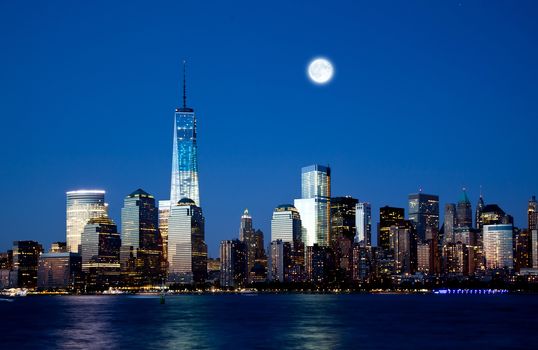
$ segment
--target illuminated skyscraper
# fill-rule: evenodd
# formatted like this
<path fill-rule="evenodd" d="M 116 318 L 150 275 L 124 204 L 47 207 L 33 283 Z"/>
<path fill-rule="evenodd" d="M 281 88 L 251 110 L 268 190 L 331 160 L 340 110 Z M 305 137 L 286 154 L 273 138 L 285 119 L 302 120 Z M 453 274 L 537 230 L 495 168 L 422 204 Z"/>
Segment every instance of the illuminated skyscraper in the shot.
<path fill-rule="evenodd" d="M 186 106 L 185 63 L 184 61 L 183 98 L 183 107 L 175 109 L 174 124 L 173 151 L 170 202 L 176 204 L 180 200 L 184 198 L 188 198 L 194 201 L 195 205 L 200 207 L 198 171 L 196 121 L 194 110 Z"/>
<path fill-rule="evenodd" d="M 486 265 L 488 269 L 499 269 L 506 268 L 513 269 L 513 224 L 495 224 L 493 225 L 484 225 L 483 230 L 483 242 Z"/>
<path fill-rule="evenodd" d="M 472 227 L 473 222 L 472 217 L 472 207 L 469 199 L 466 192 L 465 187 L 462 192 L 461 198 L 456 207 L 456 223 L 457 227 Z"/>
<path fill-rule="evenodd" d="M 202 214 L 202 209 L 195 204 L 193 200 L 187 198 L 183 198 L 175 205 L 171 207 L 169 219 L 168 234 L 168 281 L 176 283 L 203 283 L 207 276 L 207 246 L 205 242 L 205 220 Z"/>
<path fill-rule="evenodd" d="M 37 276 L 39 255 L 43 252 L 42 245 L 35 241 L 14 241 L 13 248 L 13 269 L 16 282 L 11 285 L 22 288 L 35 288 L 37 285 Z"/>
<path fill-rule="evenodd" d="M 404 209 L 386 206 L 381 208 L 380 209 L 380 221 L 378 225 L 378 239 L 377 243 L 379 247 L 383 250 L 389 250 L 391 247 L 391 239 L 390 230 L 391 226 L 400 227 L 405 227 L 404 213 Z"/>
<path fill-rule="evenodd" d="M 239 240 L 223 240 L 220 245 L 220 285 L 222 288 L 237 287 L 247 285 L 247 260 L 245 244 Z"/>
<path fill-rule="evenodd" d="M 316 244 L 323 246 L 328 246 L 329 242 L 330 218 L 330 202 L 331 190 L 330 181 L 331 173 L 329 167 L 318 165 L 313 165 L 302 168 L 302 198 L 294 200 L 295 207 L 299 210 L 303 227 L 303 241 L 307 247 Z"/>
<path fill-rule="evenodd" d="M 423 242 L 430 239 L 435 239 L 436 241 L 439 228 L 439 197 L 436 195 L 430 195 L 419 192 L 415 194 L 410 194 L 408 198 L 409 210 L 409 220 L 411 220 L 415 226 L 419 241 Z"/>
<path fill-rule="evenodd" d="M 168 261 L 168 224 L 170 212 L 170 200 L 159 200 L 158 205 L 159 205 L 158 209 L 158 213 L 159 229 L 161 235 L 162 241 L 162 249 L 164 261 Z"/>
<path fill-rule="evenodd" d="M 285 242 L 293 243 L 295 241 L 301 241 L 301 221 L 299 212 L 292 204 L 285 204 L 277 206 L 274 210 L 271 223 L 271 241 L 281 240 Z"/>
<path fill-rule="evenodd" d="M 370 203 L 362 202 L 358 202 L 356 208 L 356 233 L 355 242 L 362 246 L 366 247 L 371 246 L 371 228 L 372 224 L 371 217 L 371 207 Z"/>
<path fill-rule="evenodd" d="M 67 197 L 66 206 L 66 238 L 67 248 L 69 252 L 80 252 L 79 247 L 81 243 L 81 236 L 85 226 L 90 219 L 107 216 L 108 212 L 108 204 L 105 203 L 105 191 L 99 190 L 79 190 L 75 191 L 70 191 L 66 193 Z"/>
<path fill-rule="evenodd" d="M 144 283 L 160 282 L 161 277 L 162 242 L 158 227 L 158 211 L 155 205 L 155 198 L 140 188 L 129 195 L 124 200 L 124 206 L 121 211 L 122 227 L 121 239 L 122 241 L 122 251 L 128 250 L 132 253 L 130 257 L 133 263 L 132 272 L 138 275 L 138 279 Z"/>

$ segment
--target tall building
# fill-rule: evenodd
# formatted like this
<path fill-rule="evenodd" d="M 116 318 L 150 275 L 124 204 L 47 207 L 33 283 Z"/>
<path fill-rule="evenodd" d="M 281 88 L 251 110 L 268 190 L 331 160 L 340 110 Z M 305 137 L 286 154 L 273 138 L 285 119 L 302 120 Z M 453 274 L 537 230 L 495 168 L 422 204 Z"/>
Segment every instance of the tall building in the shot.
<path fill-rule="evenodd" d="M 359 202 L 356 206 L 356 233 L 355 242 L 364 247 L 371 246 L 371 229 L 372 225 L 371 212 L 371 207 L 370 203 L 364 202 Z"/>
<path fill-rule="evenodd" d="M 12 283 L 12 285 L 22 288 L 35 288 L 37 285 L 37 276 L 39 256 L 43 251 L 41 244 L 35 241 L 14 241 L 13 246 L 13 270 L 16 283 Z"/>
<path fill-rule="evenodd" d="M 535 196 L 533 195 L 529 201 L 527 215 L 528 213 L 528 227 L 529 231 L 536 230 L 538 229 L 538 203 Z"/>
<path fill-rule="evenodd" d="M 305 271 L 304 260 L 305 255 L 304 246 L 304 242 L 302 242 L 302 226 L 299 212 L 295 207 L 290 204 L 278 205 L 274 210 L 271 225 L 271 242 L 281 240 L 285 243 L 289 243 L 291 246 L 291 265 L 289 273 L 289 280 L 295 282 L 299 282 L 303 280 Z"/>
<path fill-rule="evenodd" d="M 203 283 L 207 277 L 207 246 L 205 242 L 205 233 L 204 229 L 205 223 L 201 208 L 197 206 L 193 200 L 186 198 L 182 198 L 176 205 L 171 207 L 168 230 L 168 281 L 174 283 L 184 283 L 188 284 L 197 283 Z"/>
<path fill-rule="evenodd" d="M 485 207 L 485 204 L 483 198 L 482 193 L 480 193 L 480 196 L 477 204 L 475 216 L 475 228 L 481 230 L 483 225 L 482 218 L 482 213 Z"/>
<path fill-rule="evenodd" d="M 404 225 L 404 209 L 386 206 L 381 208 L 380 209 L 380 221 L 378 225 L 378 239 L 377 243 L 380 248 L 384 250 L 387 250 L 391 248 L 390 233 L 390 226 L 403 227 Z"/>
<path fill-rule="evenodd" d="M 118 285 L 120 281 L 120 255 L 121 241 L 120 234 L 117 229 L 117 225 L 108 217 L 98 217 L 90 219 L 86 225 L 82 234 L 81 250 L 82 262 L 82 270 L 86 276 L 86 282 L 90 289 L 101 289 L 113 286 Z"/>
<path fill-rule="evenodd" d="M 122 245 L 122 251 L 130 251 L 128 262 L 122 261 L 123 266 L 127 265 L 129 272 L 134 273 L 137 283 L 145 284 L 160 283 L 163 277 L 162 264 L 162 242 L 158 226 L 158 210 L 155 205 L 155 198 L 140 188 L 127 196 L 124 200 L 124 206 L 121 211 L 122 227 L 121 237 Z"/>
<path fill-rule="evenodd" d="M 326 247 L 329 243 L 330 221 L 330 207 L 331 185 L 330 181 L 331 173 L 329 167 L 318 165 L 312 165 L 302 168 L 301 184 L 302 182 L 302 199 L 296 199 L 294 203 L 296 208 L 299 210 L 303 227 L 303 241 L 307 247 L 316 244 Z"/>
<path fill-rule="evenodd" d="M 456 227 L 473 227 L 472 212 L 472 207 L 469 199 L 466 192 L 465 187 L 462 191 L 462 195 L 456 207 Z"/>
<path fill-rule="evenodd" d="M 169 200 L 159 200 L 158 205 L 158 219 L 159 229 L 162 241 L 162 246 L 163 258 L 166 263 L 168 260 L 168 224 L 170 212 L 171 205 Z"/>
<path fill-rule="evenodd" d="M 350 196 L 344 197 L 337 197 L 331 198 L 330 205 L 330 220 L 331 224 L 330 231 L 330 245 L 334 254 L 334 258 L 336 266 L 343 274 L 336 275 L 339 279 L 352 280 L 353 252 L 353 243 L 357 231 L 356 224 L 356 209 L 358 200 Z"/>
<path fill-rule="evenodd" d="M 409 220 L 413 221 L 418 238 L 422 242 L 431 239 L 437 239 L 437 236 L 439 228 L 439 197 L 436 195 L 430 195 L 419 192 L 415 194 L 410 194 L 408 198 L 409 210 Z"/>
<path fill-rule="evenodd" d="M 392 226 L 389 228 L 390 234 L 390 244 L 394 255 L 395 265 L 394 274 L 412 274 L 416 271 L 417 265 L 417 238 L 411 223 L 405 227 Z"/>
<path fill-rule="evenodd" d="M 287 282 L 290 280 L 289 275 L 290 270 L 292 266 L 291 251 L 291 242 L 284 242 L 278 239 L 270 243 L 269 270 L 269 281 Z"/>
<path fill-rule="evenodd" d="M 175 204 L 180 200 L 184 198 L 191 199 L 200 208 L 198 168 L 196 116 L 192 108 L 187 107 L 186 96 L 185 61 L 183 67 L 184 71 L 183 82 L 183 106 L 180 108 L 176 108 L 174 118 L 173 154 L 172 165 L 171 188 L 170 202 Z"/>
<path fill-rule="evenodd" d="M 292 204 L 284 204 L 278 206 L 274 209 L 271 224 L 271 241 L 281 240 L 285 242 L 293 243 L 295 241 L 301 241 L 301 237 L 302 233 L 301 228 L 301 220 L 299 212 Z"/>
<path fill-rule="evenodd" d="M 105 203 L 105 191 L 99 190 L 78 190 L 74 191 L 70 191 L 66 193 L 67 198 L 66 203 L 66 241 L 69 252 L 80 252 L 79 247 L 81 243 L 81 236 L 85 226 L 90 219 L 94 218 L 103 217 L 108 215 L 108 204 Z"/>
<path fill-rule="evenodd" d="M 450 243 L 454 241 L 454 230 L 456 226 L 456 205 L 452 203 L 445 204 L 444 219 L 444 225 L 443 244 Z"/>
<path fill-rule="evenodd" d="M 492 225 L 484 225 L 483 230 L 483 246 L 486 263 L 486 267 L 489 269 L 513 268 L 513 224 L 494 224 Z"/>
<path fill-rule="evenodd" d="M 244 243 L 246 251 L 247 265 L 247 277 L 248 283 L 252 283 L 257 276 L 255 272 L 263 273 L 261 270 L 266 268 L 267 261 L 266 261 L 264 245 L 263 232 L 260 230 L 255 230 L 253 227 L 253 222 L 247 208 L 245 209 L 241 219 L 239 234 L 240 241 Z"/>
<path fill-rule="evenodd" d="M 233 288 L 247 285 L 247 260 L 245 244 L 239 240 L 223 240 L 220 245 L 220 284 L 221 288 Z"/>

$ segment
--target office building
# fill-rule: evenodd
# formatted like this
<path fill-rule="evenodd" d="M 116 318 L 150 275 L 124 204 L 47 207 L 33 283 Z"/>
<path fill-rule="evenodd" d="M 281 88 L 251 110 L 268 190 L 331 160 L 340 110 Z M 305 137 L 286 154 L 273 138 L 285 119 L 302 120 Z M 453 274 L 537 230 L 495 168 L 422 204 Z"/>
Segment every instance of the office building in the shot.
<path fill-rule="evenodd" d="M 344 197 L 337 197 L 331 198 L 330 205 L 330 245 L 334 254 L 335 265 L 345 280 L 351 280 L 352 276 L 353 244 L 357 231 L 356 224 L 356 208 L 359 200 L 349 196 Z"/>
<path fill-rule="evenodd" d="M 316 244 L 324 246 L 329 246 L 330 218 L 330 205 L 331 187 L 330 183 L 331 173 L 329 167 L 318 165 L 313 165 L 302 168 L 301 185 L 302 193 L 301 199 L 297 199 L 293 202 L 300 214 L 303 227 L 303 236 L 302 240 L 307 247 Z"/>
<path fill-rule="evenodd" d="M 248 285 L 247 262 L 246 248 L 244 243 L 239 240 L 223 240 L 220 245 L 220 284 L 221 288 L 234 288 Z"/>
<path fill-rule="evenodd" d="M 378 239 L 377 244 L 380 249 L 387 250 L 391 248 L 390 233 L 390 226 L 403 227 L 404 225 L 404 209 L 386 206 L 381 208 L 380 209 L 380 221 L 378 225 Z"/>
<path fill-rule="evenodd" d="M 456 224 L 456 205 L 452 203 L 445 204 L 444 219 L 444 226 L 443 224 L 444 231 L 442 239 L 442 244 L 454 242 L 454 229 L 457 225 Z"/>
<path fill-rule="evenodd" d="M 66 193 L 66 240 L 68 251 L 76 253 L 80 252 L 79 247 L 81 243 L 81 236 L 85 226 L 90 219 L 108 216 L 108 206 L 105 202 L 105 191 L 99 190 L 77 190 L 75 191 L 70 191 Z"/>
<path fill-rule="evenodd" d="M 78 253 L 74 253 L 65 251 L 58 251 L 58 247 L 53 244 L 50 251 L 40 255 L 38 264 L 37 285 L 38 289 L 47 290 L 75 290 L 76 286 L 76 282 L 80 279 L 81 275 L 82 263 L 81 255 Z"/>
<path fill-rule="evenodd" d="M 198 168 L 196 116 L 192 108 L 187 107 L 186 100 L 186 90 L 185 63 L 184 61 L 183 98 L 183 106 L 180 108 L 176 108 L 174 118 L 173 149 L 171 188 L 170 201 L 175 205 L 180 200 L 184 198 L 190 199 L 200 208 Z"/>
<path fill-rule="evenodd" d="M 483 230 L 483 246 L 486 263 L 486 267 L 489 269 L 502 269 L 504 268 L 513 269 L 513 224 L 494 224 L 492 225 L 484 225 Z"/>
<path fill-rule="evenodd" d="M 205 242 L 205 220 L 202 214 L 202 209 L 196 205 L 194 201 L 187 198 L 182 198 L 176 205 L 171 207 L 169 219 L 168 234 L 168 281 L 171 283 L 181 283 L 185 284 L 202 283 L 207 279 L 207 246 Z"/>
<path fill-rule="evenodd" d="M 140 188 L 127 196 L 124 200 L 124 206 L 121 211 L 122 227 L 121 237 L 122 245 L 122 252 L 128 252 L 128 254 L 122 254 L 122 268 L 132 275 L 134 284 L 159 284 L 162 280 L 163 276 L 162 249 L 162 242 L 158 225 L 158 210 L 155 205 L 155 198 Z"/>
<path fill-rule="evenodd" d="M 364 202 L 359 202 L 356 206 L 356 233 L 355 242 L 362 246 L 368 247 L 372 245 L 371 236 L 372 220 L 371 211 L 371 207 L 370 203 Z"/>
<path fill-rule="evenodd" d="M 528 224 L 527 226 L 530 231 L 538 229 L 538 203 L 536 199 L 536 196 L 533 195 L 529 201 L 528 204 L 527 216 L 528 218 Z"/>
<path fill-rule="evenodd" d="M 408 211 L 409 219 L 413 222 L 419 241 L 423 242 L 427 240 L 433 239 L 437 240 L 437 238 L 439 227 L 439 197 L 436 195 L 430 195 L 419 192 L 415 194 L 410 194 L 408 198 L 409 212 Z"/>
<path fill-rule="evenodd" d="M 159 230 L 161 237 L 162 243 L 162 247 L 163 259 L 166 263 L 168 260 L 168 224 L 170 212 L 171 205 L 169 200 L 159 200 L 158 205 L 158 212 Z"/>
<path fill-rule="evenodd" d="M 464 188 L 460 199 L 456 206 L 456 227 L 473 227 L 472 216 L 472 207 L 469 199 L 466 192 L 465 188 Z"/>
<path fill-rule="evenodd" d="M 9 283 L 13 286 L 16 286 L 20 288 L 36 288 L 37 284 L 37 276 L 39 256 L 43 251 L 41 244 L 35 241 L 14 241 L 13 246 L 13 271 L 12 278 L 15 278 Z"/>

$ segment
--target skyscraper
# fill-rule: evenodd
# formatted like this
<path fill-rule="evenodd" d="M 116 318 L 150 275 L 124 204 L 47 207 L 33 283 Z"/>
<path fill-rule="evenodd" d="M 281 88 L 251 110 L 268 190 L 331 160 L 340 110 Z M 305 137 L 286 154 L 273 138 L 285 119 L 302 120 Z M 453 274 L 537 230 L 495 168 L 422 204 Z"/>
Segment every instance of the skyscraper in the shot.
<path fill-rule="evenodd" d="M 390 231 L 391 226 L 404 227 L 404 209 L 386 206 L 381 208 L 380 209 L 380 221 L 378 227 L 378 239 L 377 243 L 380 248 L 384 250 L 387 250 L 391 248 Z"/>
<path fill-rule="evenodd" d="M 85 226 L 90 219 L 107 216 L 108 212 L 108 204 L 105 203 L 105 191 L 99 190 L 79 190 L 75 191 L 70 191 L 66 193 L 67 198 L 66 205 L 66 240 L 68 251 L 73 252 L 79 252 L 79 247 L 81 243 L 81 236 Z"/>
<path fill-rule="evenodd" d="M 102 289 L 110 286 L 117 285 L 120 281 L 120 255 L 121 241 L 120 234 L 117 229 L 117 225 L 107 216 L 91 218 L 86 225 L 82 234 L 81 246 L 82 264 L 82 270 L 86 276 L 86 281 L 90 289 Z"/>
<path fill-rule="evenodd" d="M 535 230 L 538 229 L 538 204 L 535 196 L 533 195 L 528 204 L 528 227 L 529 231 Z"/>
<path fill-rule="evenodd" d="M 220 245 L 220 285 L 222 288 L 226 288 L 243 286 L 247 284 L 247 261 L 245 244 L 239 240 L 223 240 Z"/>
<path fill-rule="evenodd" d="M 409 195 L 409 220 L 411 220 L 415 226 L 419 241 L 423 242 L 430 239 L 437 238 L 439 227 L 439 197 L 436 195 L 430 195 L 419 192 L 419 193 Z"/>
<path fill-rule="evenodd" d="M 371 246 L 371 228 L 372 224 L 371 219 L 371 207 L 370 203 L 362 202 L 358 202 L 356 208 L 356 233 L 355 242 L 362 246 Z"/>
<path fill-rule="evenodd" d="M 352 276 L 353 256 L 353 244 L 357 229 L 356 226 L 356 207 L 358 203 L 358 199 L 349 196 L 343 197 L 332 197 L 330 203 L 330 245 L 334 254 L 334 260 L 337 269 L 344 273 L 337 275 L 341 278 L 351 280 Z"/>
<path fill-rule="evenodd" d="M 465 187 L 462 191 L 462 195 L 456 207 L 456 223 L 457 227 L 472 227 L 472 207 L 469 199 L 466 192 Z"/>
<path fill-rule="evenodd" d="M 188 198 L 194 201 L 195 205 L 200 207 L 198 171 L 197 146 L 197 140 L 196 119 L 194 110 L 186 106 L 186 90 L 185 67 L 185 61 L 183 67 L 184 71 L 183 82 L 183 107 L 175 109 L 174 124 L 173 151 L 170 201 L 174 205 L 180 200 L 184 198 Z"/>
<path fill-rule="evenodd" d="M 39 255 L 43 252 L 42 245 L 35 241 L 15 241 L 13 244 L 13 269 L 16 281 L 13 285 L 22 288 L 35 288 L 37 285 L 37 276 Z"/>
<path fill-rule="evenodd" d="M 205 242 L 205 233 L 204 229 L 205 223 L 201 208 L 197 206 L 193 200 L 186 198 L 182 198 L 176 205 L 171 207 L 168 230 L 168 281 L 176 283 L 203 283 L 207 276 L 207 246 Z"/>
<path fill-rule="evenodd" d="M 299 212 L 292 204 L 284 204 L 278 206 L 274 209 L 271 224 L 271 241 L 275 241 L 279 239 L 285 242 L 293 243 L 295 241 L 300 241 L 302 233 L 301 228 L 301 220 Z"/>
<path fill-rule="evenodd" d="M 456 226 L 456 205 L 452 203 L 448 203 L 445 205 L 444 218 L 444 230 L 442 243 L 449 243 L 454 241 L 454 229 Z"/>
<path fill-rule="evenodd" d="M 513 224 L 495 224 L 493 225 L 484 225 L 483 239 L 484 251 L 487 269 L 492 269 L 513 268 Z"/>
<path fill-rule="evenodd" d="M 307 247 L 316 244 L 326 247 L 329 243 L 330 219 L 330 206 L 331 186 L 330 181 L 331 173 L 329 167 L 318 165 L 312 165 L 302 168 L 301 184 L 302 192 L 302 199 L 296 199 L 294 203 L 300 214 L 303 227 L 303 241 Z"/>
<path fill-rule="evenodd" d="M 265 268 L 266 261 L 264 261 L 265 257 L 263 234 L 262 230 L 254 230 L 253 225 L 252 218 L 246 208 L 241 218 L 239 234 L 240 241 L 244 243 L 245 247 L 247 266 L 247 275 L 248 283 L 254 282 L 253 281 L 254 276 L 252 276 L 253 269 L 256 267 L 260 270 Z"/>
<path fill-rule="evenodd" d="M 481 230 L 483 225 L 482 220 L 482 213 L 484 209 L 485 205 L 483 198 L 482 193 L 480 193 L 480 196 L 477 204 L 475 216 L 475 228 L 480 230 L 480 228 Z"/>
<path fill-rule="evenodd" d="M 162 241 L 162 247 L 163 257 L 164 261 L 168 261 L 168 224 L 170 212 L 170 200 L 159 200 L 158 205 L 158 213 L 159 229 Z"/>
<path fill-rule="evenodd" d="M 129 195 L 124 200 L 124 206 L 121 211 L 122 227 L 121 237 L 123 250 L 126 248 L 132 252 L 130 257 L 133 261 L 133 272 L 138 276 L 137 279 L 144 284 L 155 283 L 159 283 L 162 277 L 162 242 L 158 226 L 158 210 L 155 205 L 155 198 L 140 188 Z"/>

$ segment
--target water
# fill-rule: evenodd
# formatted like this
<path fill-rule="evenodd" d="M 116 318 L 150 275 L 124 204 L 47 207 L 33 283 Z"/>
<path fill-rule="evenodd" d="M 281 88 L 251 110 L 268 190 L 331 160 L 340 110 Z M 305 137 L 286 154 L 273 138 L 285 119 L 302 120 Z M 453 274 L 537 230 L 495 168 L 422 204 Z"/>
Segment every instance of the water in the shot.
<path fill-rule="evenodd" d="M 19 298 L 12 302 L 0 301 L 0 348 L 33 349 L 58 348 L 62 349 L 93 348 L 122 349 L 228 349 L 232 348 L 287 349 L 417 349 L 428 347 L 434 349 L 538 349 L 538 296 L 526 295 L 453 295 L 449 296 L 429 295 L 310 295 L 304 294 L 260 295 L 184 295 L 167 297 L 166 304 L 160 305 L 158 296 L 60 296 Z"/>

